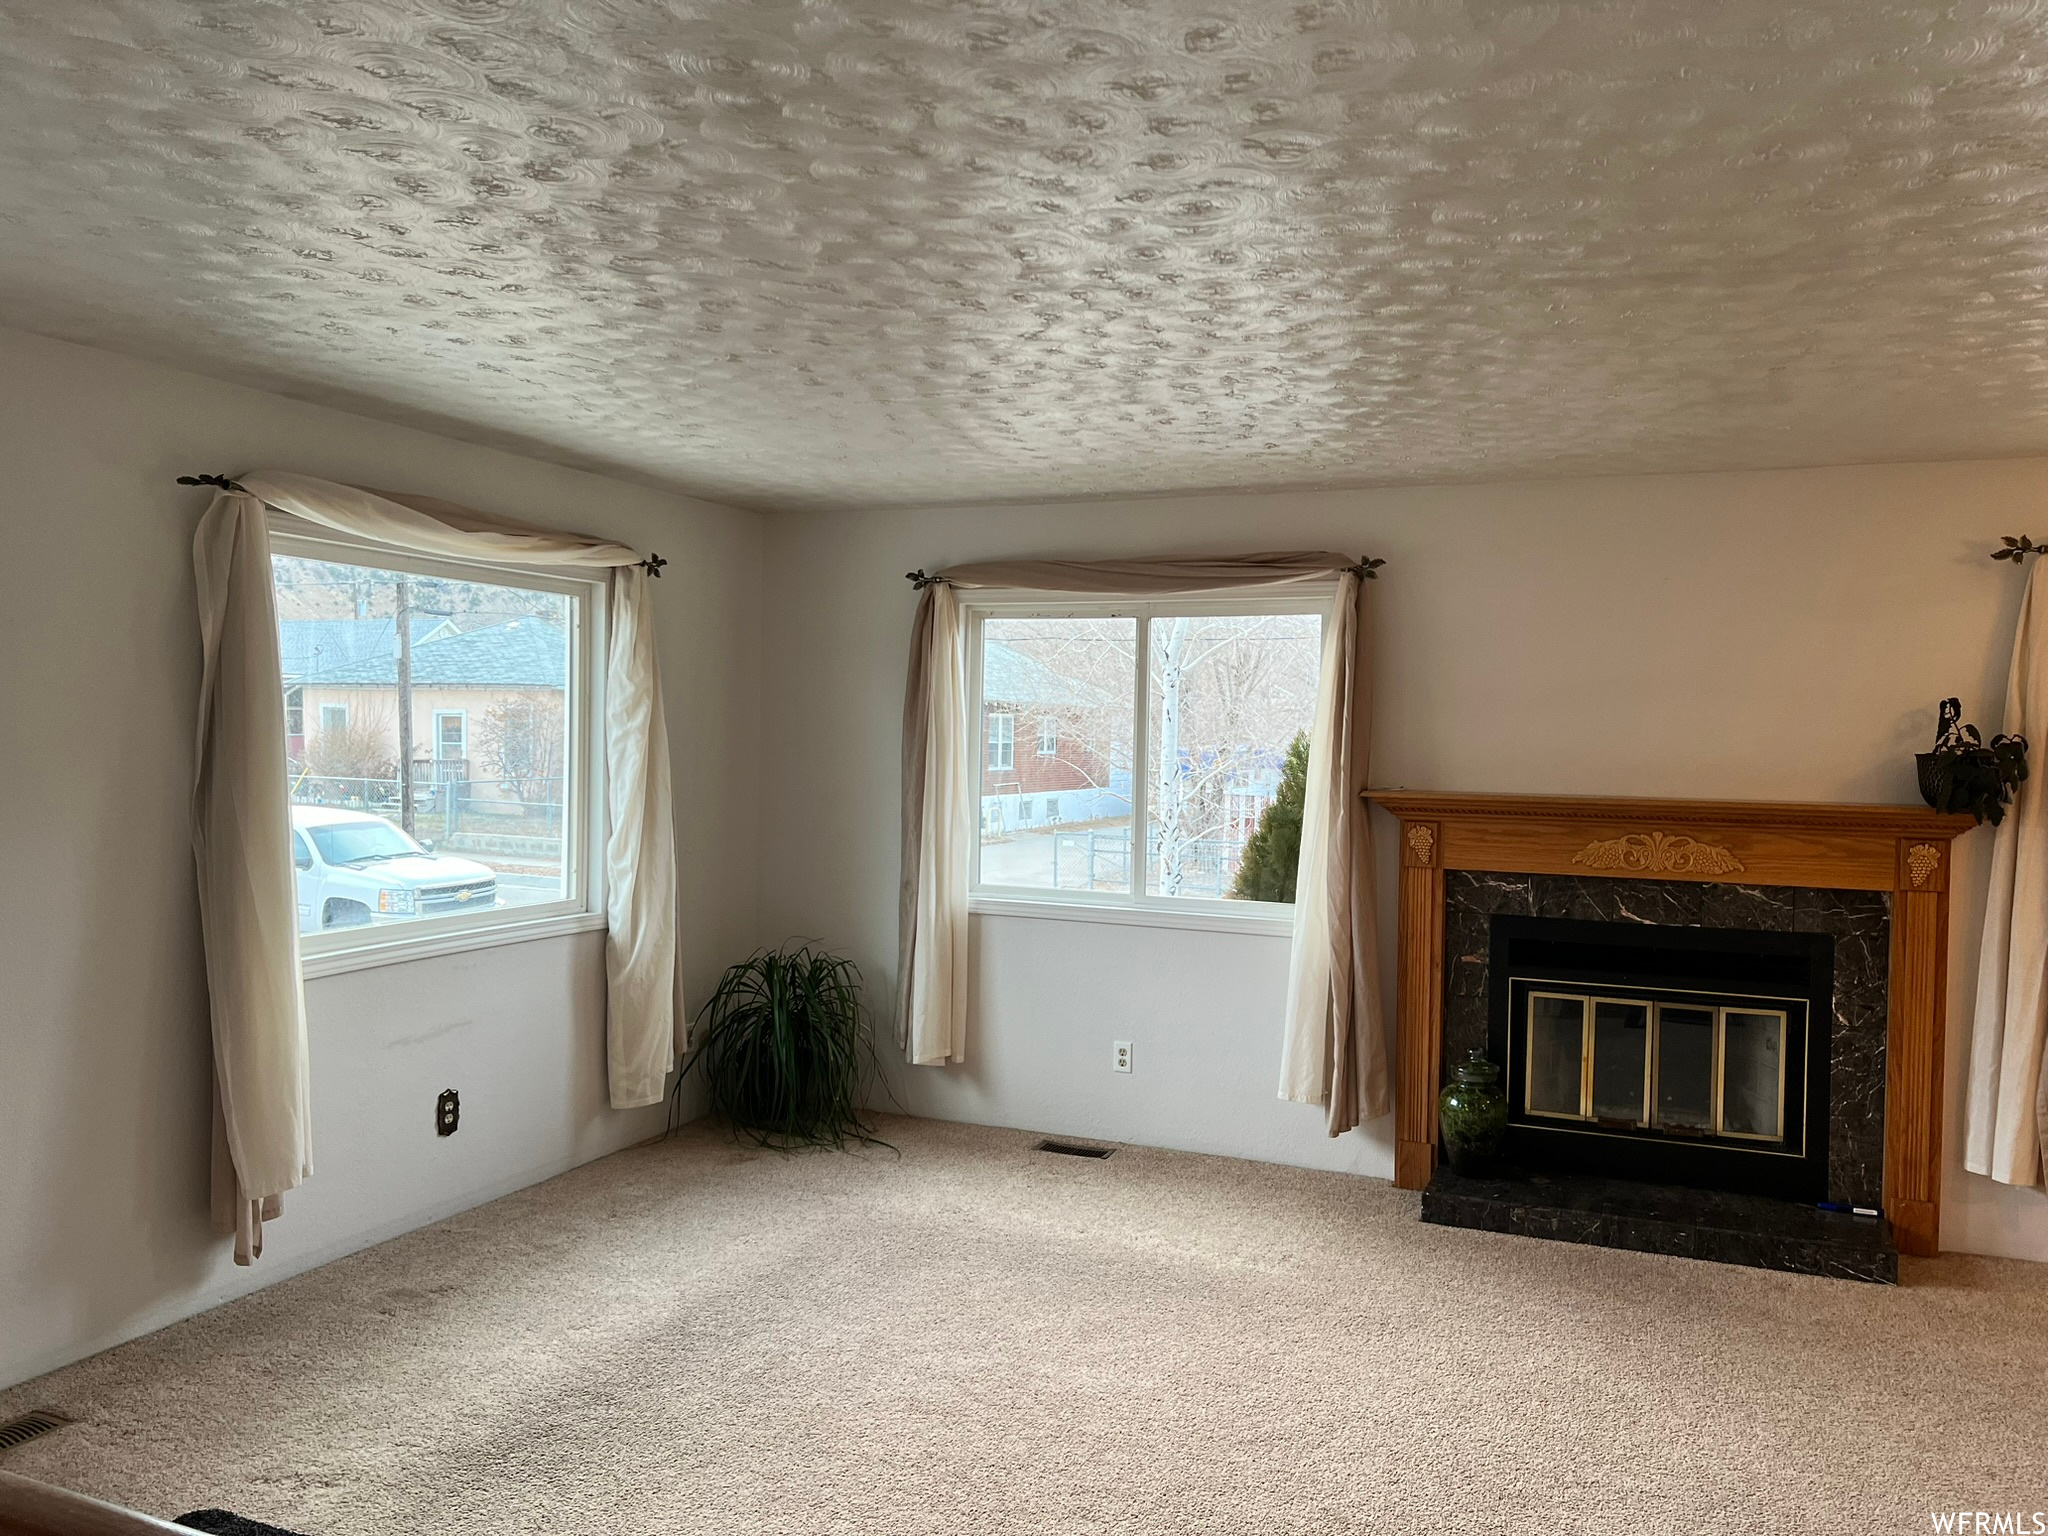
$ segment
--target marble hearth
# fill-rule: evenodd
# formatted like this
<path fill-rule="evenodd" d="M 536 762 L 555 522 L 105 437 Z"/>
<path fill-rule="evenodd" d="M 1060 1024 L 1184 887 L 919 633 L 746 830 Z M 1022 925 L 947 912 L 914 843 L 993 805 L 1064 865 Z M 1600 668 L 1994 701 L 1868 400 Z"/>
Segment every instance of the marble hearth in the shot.
<path fill-rule="evenodd" d="M 1400 819 L 1401 879 L 1396 1183 L 1424 1191 L 1425 1220 L 1882 1282 L 1896 1277 L 1896 1255 L 1937 1251 L 1941 1078 L 1949 842 L 1972 823 L 1912 807 L 1604 800 L 1372 791 L 1367 796 Z M 1797 1185 L 1738 1183 L 1719 1171 L 1738 1168 L 1745 1179 L 1763 1165 L 1745 1152 L 1645 1151 L 1675 1145 L 1649 1121 L 1587 1120 L 1576 1128 L 1539 1117 L 1572 1114 L 1569 1102 L 1515 1101 L 1531 1129 L 1513 1133 L 1519 1156 L 1494 1179 L 1459 1179 L 1438 1166 L 1436 1100 L 1449 1064 L 1476 1047 L 1510 1066 L 1508 991 L 1529 988 L 1516 934 L 1564 934 L 1575 950 L 1582 931 L 1630 947 L 1801 952 L 1815 957 L 1810 1002 L 1794 1009 L 1820 1068 L 1802 1141 L 1782 1143 L 1808 1161 Z M 1827 1206 L 1881 1208 L 1882 1220 L 1817 1205 L 1824 1186 Z M 1677 1002 L 1653 1010 L 1679 1029 Z"/>
<path fill-rule="evenodd" d="M 1539 1174 L 1506 1179 L 1466 1179 L 1440 1167 L 1423 1193 L 1424 1220 L 1439 1224 L 1883 1284 L 1896 1283 L 1898 1255 L 1887 1222 L 1759 1197 L 1596 1178 L 1560 1178 Z"/>

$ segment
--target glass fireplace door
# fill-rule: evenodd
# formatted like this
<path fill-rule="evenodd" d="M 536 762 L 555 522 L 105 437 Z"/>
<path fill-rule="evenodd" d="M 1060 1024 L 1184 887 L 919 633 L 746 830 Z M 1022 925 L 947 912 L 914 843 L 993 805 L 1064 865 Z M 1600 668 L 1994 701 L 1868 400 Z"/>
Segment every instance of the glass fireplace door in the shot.
<path fill-rule="evenodd" d="M 1788 1014 L 1774 1009 L 1616 998 L 1531 990 L 1527 995 L 1522 1035 L 1521 1110 L 1526 1116 L 1585 1123 L 1585 1129 L 1645 1130 L 1674 1136 L 1780 1140 L 1785 1136 Z"/>
<path fill-rule="evenodd" d="M 1717 1009 L 1660 1004 L 1657 1013 L 1656 1090 L 1656 1127 L 1681 1134 L 1707 1134 L 1714 1130 L 1715 1114 Z"/>
<path fill-rule="evenodd" d="M 1591 1115 L 1597 1121 L 1638 1126 L 1646 1123 L 1650 1056 L 1649 1003 L 1595 998 L 1593 1002 L 1593 1053 Z"/>
<path fill-rule="evenodd" d="M 1532 1114 L 1576 1119 L 1584 1117 L 1585 1076 L 1589 1058 L 1586 1022 L 1588 999 L 1535 993 L 1529 1003 L 1526 1109 Z"/>

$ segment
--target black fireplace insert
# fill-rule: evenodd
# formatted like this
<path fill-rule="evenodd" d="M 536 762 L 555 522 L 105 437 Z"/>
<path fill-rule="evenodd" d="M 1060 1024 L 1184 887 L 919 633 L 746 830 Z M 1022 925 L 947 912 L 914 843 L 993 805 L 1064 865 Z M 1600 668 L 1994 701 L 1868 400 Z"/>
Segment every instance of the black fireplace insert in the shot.
<path fill-rule="evenodd" d="M 1830 1028 L 1834 982 L 1834 939 L 1830 934 L 1691 927 L 1495 914 L 1489 919 L 1489 1052 L 1504 1069 L 1509 1121 L 1505 1151 L 1509 1163 L 1528 1171 L 1585 1174 L 1817 1202 L 1827 1198 Z"/>

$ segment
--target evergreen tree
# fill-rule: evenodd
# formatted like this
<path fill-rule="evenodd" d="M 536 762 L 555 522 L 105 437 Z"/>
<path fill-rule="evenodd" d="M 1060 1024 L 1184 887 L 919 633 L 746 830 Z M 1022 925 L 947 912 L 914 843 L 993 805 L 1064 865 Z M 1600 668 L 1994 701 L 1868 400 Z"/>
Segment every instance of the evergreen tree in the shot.
<path fill-rule="evenodd" d="M 1287 752 L 1275 800 L 1265 809 L 1253 834 L 1246 845 L 1231 895 L 1238 899 L 1285 903 L 1294 902 L 1305 799 L 1309 744 L 1306 733 L 1296 735 Z"/>

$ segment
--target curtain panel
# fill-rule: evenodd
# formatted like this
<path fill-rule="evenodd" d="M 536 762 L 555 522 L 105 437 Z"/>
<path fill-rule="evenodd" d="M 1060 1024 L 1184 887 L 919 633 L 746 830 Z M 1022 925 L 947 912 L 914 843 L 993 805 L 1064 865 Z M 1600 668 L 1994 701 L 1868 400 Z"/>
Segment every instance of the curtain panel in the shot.
<path fill-rule="evenodd" d="M 1965 1135 L 1965 1168 L 2000 1182 L 2024 1186 L 2041 1185 L 2048 1152 L 2048 1071 L 2044 1071 L 2044 1044 L 2048 1044 L 2048 808 L 2042 804 L 2042 774 L 2037 760 L 2031 777 L 2019 786 L 2007 815 L 1995 830 L 1972 1033 Z M 2018 617 L 2001 729 L 2036 742 L 2048 731 L 2048 623 L 2042 561 L 2034 562 Z"/>
<path fill-rule="evenodd" d="M 1371 564 L 1328 552 L 1270 552 L 1227 558 L 982 562 L 912 576 L 922 587 L 912 639 L 905 707 L 898 1036 L 911 1063 L 935 1065 L 964 1059 L 968 961 L 968 886 L 975 825 L 975 746 L 958 591 L 1001 589 L 1142 598 L 1333 582 L 1337 593 L 1324 644 L 1309 765 L 1283 1037 L 1281 1097 L 1324 1106 L 1332 1137 L 1391 1110 L 1391 1091 L 1380 1002 L 1371 829 L 1361 793 L 1368 772 L 1371 699 L 1365 580 Z"/>
<path fill-rule="evenodd" d="M 284 756 L 284 709 L 266 515 L 257 497 L 223 492 L 215 497 L 195 536 L 194 563 L 202 642 L 202 672 L 191 814 L 197 885 L 210 1004 L 214 1060 L 213 1217 L 217 1230 L 235 1236 L 235 1262 L 247 1266 L 262 1252 L 262 1223 L 281 1214 L 281 1196 L 311 1175 L 309 1078 Z"/>
<path fill-rule="evenodd" d="M 203 664 L 192 817 L 214 1041 L 216 1107 L 214 1205 L 216 1226 L 235 1233 L 238 1264 L 260 1257 L 262 1223 L 279 1215 L 282 1195 L 311 1176 L 307 1050 L 290 843 L 282 692 L 266 508 L 397 550 L 518 565 L 577 567 L 611 572 L 604 728 L 607 801 L 607 1038 L 610 1099 L 615 1109 L 657 1103 L 664 1095 L 682 1012 L 677 963 L 676 874 L 669 758 L 646 572 L 634 550 L 606 541 L 534 527 L 428 498 L 378 492 L 267 470 L 218 492 L 194 536 Z"/>
<path fill-rule="evenodd" d="M 903 838 L 900 905 L 898 1041 L 913 1064 L 936 1065 L 964 1060 L 968 966 L 967 876 L 975 828 L 973 732 L 968 716 L 964 636 L 958 601 L 951 586 L 935 581 L 923 587 L 916 616 L 905 712 Z"/>

